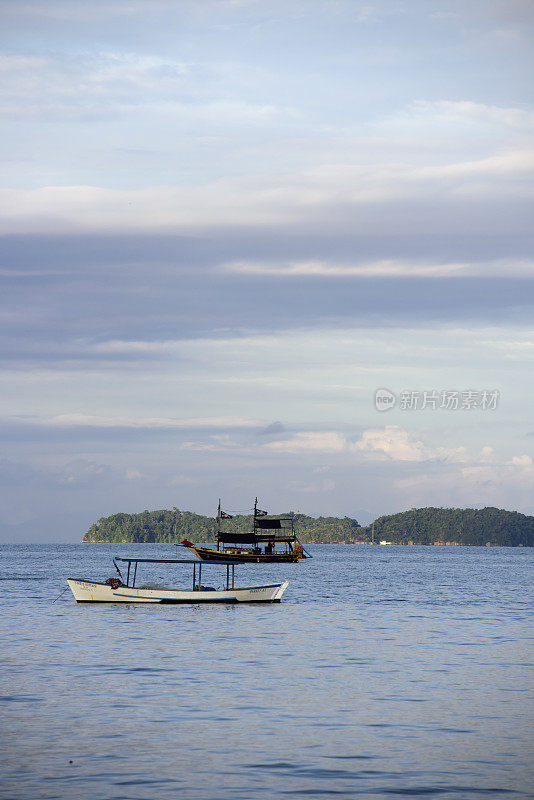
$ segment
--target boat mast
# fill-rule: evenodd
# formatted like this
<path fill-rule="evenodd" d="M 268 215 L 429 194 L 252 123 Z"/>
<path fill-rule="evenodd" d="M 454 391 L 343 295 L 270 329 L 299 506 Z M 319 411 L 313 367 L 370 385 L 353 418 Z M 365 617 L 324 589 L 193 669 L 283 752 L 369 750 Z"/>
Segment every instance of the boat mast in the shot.
<path fill-rule="evenodd" d="M 221 508 L 221 501 L 219 497 L 217 516 L 217 551 L 219 551 L 220 547 L 220 530 Z"/>

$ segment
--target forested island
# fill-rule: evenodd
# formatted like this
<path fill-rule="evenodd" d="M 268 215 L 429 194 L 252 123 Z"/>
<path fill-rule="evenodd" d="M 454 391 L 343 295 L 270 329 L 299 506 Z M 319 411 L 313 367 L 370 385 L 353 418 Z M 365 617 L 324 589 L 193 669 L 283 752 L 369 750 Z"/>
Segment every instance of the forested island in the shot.
<path fill-rule="evenodd" d="M 345 517 L 312 517 L 299 513 L 289 512 L 279 516 L 290 516 L 294 518 L 297 535 L 303 543 L 335 543 L 358 544 L 382 543 L 411 545 L 534 546 L 534 517 L 515 512 L 489 507 L 482 509 L 464 509 L 427 507 L 380 517 L 367 527 L 359 525 L 356 519 Z M 83 538 L 83 542 L 99 542 L 174 543 L 186 538 L 196 543 L 216 541 L 216 519 L 175 508 L 171 510 L 144 511 L 136 514 L 118 513 L 100 520 L 91 526 Z M 237 515 L 225 523 L 225 529 L 237 532 L 246 532 L 252 530 L 252 515 Z"/>

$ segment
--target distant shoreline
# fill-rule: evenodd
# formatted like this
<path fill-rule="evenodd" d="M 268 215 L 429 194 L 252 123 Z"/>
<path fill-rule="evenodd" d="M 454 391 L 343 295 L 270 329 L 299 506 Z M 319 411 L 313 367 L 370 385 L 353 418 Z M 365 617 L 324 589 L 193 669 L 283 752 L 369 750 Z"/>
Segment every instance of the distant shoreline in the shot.
<path fill-rule="evenodd" d="M 351 544 L 451 546 L 534 546 L 534 517 L 490 506 L 483 509 L 428 507 L 416 508 L 377 518 L 370 525 L 362 526 L 356 519 L 348 517 L 312 517 L 303 513 L 287 512 L 282 517 L 290 518 L 301 544 Z M 184 538 L 199 544 L 217 541 L 217 519 L 175 508 L 171 510 L 144 511 L 137 513 L 119 513 L 100 519 L 90 527 L 83 541 L 129 543 L 178 543 Z M 252 530 L 254 523 L 253 515 L 232 514 L 224 518 L 221 530 L 227 537 L 233 533 L 240 537 Z M 268 518 L 279 519 L 281 515 L 268 515 Z"/>
<path fill-rule="evenodd" d="M 413 546 L 436 547 L 474 547 L 478 548 L 501 547 L 509 547 L 520 548 L 533 546 L 520 544 L 516 545 L 507 545 L 493 544 L 489 542 L 482 544 L 464 544 L 456 542 L 433 542 L 426 544 L 411 542 L 390 542 L 383 544 L 379 542 L 375 543 L 363 541 L 307 541 L 306 545 L 335 545 L 377 547 L 387 547 L 396 546 L 409 547 Z M 105 540 L 89 540 L 83 539 L 80 543 L 89 544 L 113 544 L 160 545 L 178 545 L 178 542 L 141 542 L 134 539 L 130 540 L 113 541 Z M 203 542 L 203 544 L 211 544 L 215 545 L 215 542 Z"/>

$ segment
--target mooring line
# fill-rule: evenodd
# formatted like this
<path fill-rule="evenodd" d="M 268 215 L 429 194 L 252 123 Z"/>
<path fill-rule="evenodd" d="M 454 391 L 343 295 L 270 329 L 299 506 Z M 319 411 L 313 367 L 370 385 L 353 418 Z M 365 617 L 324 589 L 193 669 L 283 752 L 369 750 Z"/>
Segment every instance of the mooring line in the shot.
<path fill-rule="evenodd" d="M 54 603 L 68 590 L 69 586 L 67 586 L 60 594 L 60 595 L 53 600 L 53 604 Z"/>

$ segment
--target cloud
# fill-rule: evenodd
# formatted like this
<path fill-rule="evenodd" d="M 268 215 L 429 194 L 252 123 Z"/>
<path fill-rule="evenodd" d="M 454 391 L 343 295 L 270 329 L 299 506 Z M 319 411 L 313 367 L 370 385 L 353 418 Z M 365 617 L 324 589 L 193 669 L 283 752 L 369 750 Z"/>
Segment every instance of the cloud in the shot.
<path fill-rule="evenodd" d="M 369 460 L 399 462 L 451 462 L 466 463 L 491 461 L 492 449 L 487 447 L 477 454 L 470 454 L 465 446 L 451 448 L 428 446 L 414 434 L 397 426 L 387 426 L 383 428 L 369 429 L 363 431 L 361 438 L 357 440 L 339 431 L 331 430 L 301 431 L 285 438 L 281 438 L 261 445 L 261 450 L 273 455 L 322 456 L 347 456 L 349 463 L 364 462 Z M 228 434 L 210 435 L 208 439 L 183 442 L 179 449 L 190 451 L 218 451 L 235 449 L 244 454 L 254 454 L 256 450 L 255 444 L 249 441 L 239 440 Z M 520 457 L 520 464 L 524 457 Z"/>
<path fill-rule="evenodd" d="M 359 455 L 390 459 L 394 461 L 423 461 L 448 459 L 467 460 L 467 448 L 434 448 L 426 446 L 422 441 L 406 430 L 396 426 L 363 430 L 361 438 L 356 441 L 337 431 L 309 431 L 297 433 L 290 438 L 270 443 L 264 446 L 273 452 L 288 453 L 349 454 L 355 458 Z"/>
<path fill-rule="evenodd" d="M 140 418 L 130 417 L 108 417 L 75 413 L 69 413 L 47 418 L 26 416 L 13 419 L 22 423 L 47 427 L 70 428 L 75 427 L 98 428 L 160 429 L 172 429 L 185 430 L 193 428 L 254 428 L 261 424 L 260 420 L 237 417 L 221 417 L 187 418 L 182 419 L 155 417 Z"/>
<path fill-rule="evenodd" d="M 394 460 L 407 461 L 419 461 L 428 460 L 431 452 L 424 446 L 422 441 L 415 439 L 407 431 L 395 426 L 388 426 L 381 429 L 371 429 L 364 431 L 362 437 L 354 446 L 356 450 L 367 453 L 384 455 Z"/>
<path fill-rule="evenodd" d="M 109 465 L 96 463 L 85 459 L 77 459 L 68 463 L 61 472 L 59 478 L 59 483 L 71 485 L 74 484 L 87 486 L 102 481 L 109 481 L 113 476 L 113 470 Z"/>
<path fill-rule="evenodd" d="M 70 510 L 85 522 L 115 510 L 178 505 L 202 511 L 208 496 L 253 494 L 265 485 L 290 508 L 294 491 L 321 512 L 354 514 L 355 484 L 377 513 L 405 502 L 502 497 L 532 505 L 527 488 L 533 454 L 514 447 L 528 418 L 533 381 L 529 371 L 534 293 L 532 250 L 533 120 L 529 83 L 531 2 L 406 2 L 195 0 L 93 0 L 5 0 L 2 7 L 4 54 L 0 59 L 4 189 L 0 194 L 2 324 L 5 331 L 0 424 L 5 455 L 15 461 L 32 460 L 35 472 L 13 469 L 7 496 L 13 516 L 23 507 L 55 533 Z M 376 413 L 371 399 L 376 388 L 500 389 L 502 401 L 494 415 Z"/>
<path fill-rule="evenodd" d="M 461 467 L 462 474 L 474 474 L 481 473 L 496 466 L 518 466 L 530 469 L 532 465 L 532 459 L 527 455 L 514 456 L 506 461 L 500 461 L 492 446 L 484 445 L 477 451 L 464 445 L 453 447 L 436 446 L 425 443 L 423 439 L 411 432 L 398 426 L 387 426 L 383 428 L 368 429 L 364 431 L 360 440 L 355 443 L 354 448 L 372 456 L 384 456 L 393 461 L 453 463 L 466 466 Z"/>
<path fill-rule="evenodd" d="M 273 452 L 294 454 L 303 453 L 339 453 L 348 450 L 348 444 L 345 438 L 335 431 L 325 431 L 323 432 L 301 432 L 288 439 L 269 443 L 263 446 Z"/>
<path fill-rule="evenodd" d="M 531 457 L 525 454 L 520 456 L 514 456 L 509 463 L 522 467 L 524 467 L 530 470 L 532 466 L 533 462 Z"/>
<path fill-rule="evenodd" d="M 221 270 L 231 274 L 271 277 L 292 278 L 304 278 L 308 277 L 331 278 L 391 277 L 405 276 L 427 278 L 439 278 L 469 276 L 489 277 L 493 275 L 520 276 L 534 277 L 534 262 L 526 260 L 517 261 L 500 259 L 488 262 L 440 263 L 423 263 L 416 261 L 402 261 L 390 259 L 352 264 L 336 263 L 328 263 L 324 261 L 257 262 L 253 261 L 235 261 L 221 265 Z"/>
<path fill-rule="evenodd" d="M 415 462 L 432 461 L 468 461 L 470 457 L 465 446 L 453 447 L 436 447 L 428 446 L 414 434 L 398 426 L 387 426 L 383 428 L 368 429 L 364 431 L 360 440 L 354 444 L 354 449 L 373 456 L 384 456 L 395 461 L 411 461 Z"/>
<path fill-rule="evenodd" d="M 422 465 L 423 471 L 395 479 L 392 486 L 405 508 L 423 505 L 451 506 L 458 507 L 467 506 L 472 507 L 488 505 L 514 509 L 524 509 L 525 513 L 532 513 L 532 492 L 534 488 L 534 469 L 531 458 L 527 455 L 515 456 L 510 459 L 500 459 L 495 455 L 485 463 L 473 464 L 444 464 L 438 473 L 434 470 L 428 471 L 428 465 Z"/>
<path fill-rule="evenodd" d="M 52 20 L 63 19 L 70 20 L 76 23 L 84 23 L 94 20 L 105 20 L 116 16 L 120 17 L 127 16 L 146 10 L 146 0 L 129 0 L 125 2 L 118 0 L 111 5 L 100 0 L 95 0 L 89 5 L 81 0 L 51 0 L 45 4 L 29 0 L 5 0 L 5 10 L 13 16 L 45 18 L 49 16 Z M 169 4 L 163 0 L 150 0 L 154 7 L 162 9 Z"/>
<path fill-rule="evenodd" d="M 534 358 L 534 331 L 527 330 L 523 332 L 517 332 L 514 339 L 509 338 L 501 338 L 497 341 L 491 342 L 490 340 L 484 343 L 502 358 L 506 360 L 520 362 L 526 364 Z"/>
<path fill-rule="evenodd" d="M 417 100 L 399 118 L 416 120 L 420 122 L 425 119 L 436 122 L 459 123 L 463 125 L 495 125 L 499 127 L 519 128 L 524 132 L 534 129 L 534 112 L 528 109 L 519 107 L 506 107 L 494 105 L 489 105 L 466 100 L 460 101 L 443 100 L 427 101 Z"/>
<path fill-rule="evenodd" d="M 61 349 L 43 355 L 48 345 L 52 349 L 56 339 L 45 330 L 40 338 L 41 348 L 23 338 L 17 347 L 27 346 L 27 355 L 5 360 L 1 374 L 4 387 L 0 419 L 6 435 L 42 436 L 44 432 L 59 437 L 70 430 L 85 439 L 92 432 L 99 436 L 122 436 L 120 432 L 210 430 L 217 432 L 239 430 L 256 435 L 275 418 L 280 424 L 266 430 L 262 437 L 265 441 L 290 439 L 295 431 L 308 430 L 302 416 L 304 407 L 312 429 L 344 431 L 331 420 L 358 420 L 362 428 L 372 429 L 385 420 L 406 428 L 410 412 L 398 409 L 379 421 L 372 401 L 377 387 L 386 386 L 399 397 L 403 390 L 418 391 L 420 401 L 424 390 L 501 390 L 500 419 L 513 399 L 528 402 L 530 377 L 517 360 L 506 357 L 511 350 L 499 346 L 505 331 L 509 340 L 530 340 L 531 331 L 499 326 L 487 327 L 463 324 L 432 326 L 407 314 L 405 325 L 379 325 L 377 321 L 353 326 L 319 325 L 316 319 L 326 298 L 324 290 L 308 313 L 317 315 L 307 326 L 297 317 L 294 328 L 280 327 L 280 320 L 267 304 L 265 321 L 262 325 L 252 304 L 258 330 L 185 333 L 182 339 L 149 342 L 148 358 L 143 343 L 135 340 L 133 352 L 114 340 L 109 362 L 93 352 L 93 342 L 76 342 L 66 356 Z M 450 424 L 451 412 L 441 411 L 431 416 L 424 411 L 425 424 Z M 349 292 L 342 286 L 348 300 L 347 323 L 354 312 Z M 436 302 L 444 303 L 444 288 L 440 286 Z M 402 302 L 401 291 L 391 301 Z M 461 293 L 457 286 L 452 300 Z M 161 316 L 154 321 L 161 328 Z M 301 286 L 294 290 L 302 297 Z M 526 292 L 517 294 L 523 300 Z"/>
<path fill-rule="evenodd" d="M 258 432 L 258 436 L 276 436 L 284 433 L 286 429 L 284 425 L 280 421 L 276 421 L 262 428 Z"/>
<path fill-rule="evenodd" d="M 217 125 L 284 123 L 298 114 L 295 108 L 278 106 L 272 102 L 260 102 L 252 96 L 248 99 L 246 88 L 254 76 L 259 79 L 259 69 L 233 62 L 208 62 L 198 63 L 133 52 L 65 53 L 53 55 L 5 55 L 0 57 L 0 76 L 2 83 L 0 94 L 0 116 L 54 122 L 131 120 L 132 115 L 149 112 L 180 120 L 181 128 L 217 121 Z M 238 97 L 232 87 L 238 84 L 244 91 Z"/>
<path fill-rule="evenodd" d="M 498 465 L 499 461 L 491 446 L 485 445 L 479 451 L 474 451 L 463 445 L 452 447 L 437 446 L 427 443 L 415 433 L 395 425 L 365 429 L 358 439 L 338 431 L 303 431 L 295 434 L 288 438 L 266 444 L 263 448 L 272 452 L 296 455 L 348 455 L 350 463 L 370 461 L 392 462 L 435 463 L 467 465 L 461 469 L 475 474 Z M 532 460 L 528 455 L 512 456 L 503 466 L 517 466 L 530 470 L 532 466 Z"/>
<path fill-rule="evenodd" d="M 504 197 L 509 196 L 515 202 L 532 200 L 534 193 L 530 181 L 534 172 L 534 151 L 514 152 L 485 159 L 428 167 L 388 164 L 370 166 L 348 165 L 327 165 L 302 173 L 280 177 L 266 175 L 220 180 L 204 186 L 184 187 L 164 186 L 126 191 L 87 186 L 52 187 L 30 190 L 0 190 L 0 231 L 4 233 L 145 232 L 190 234 L 194 231 L 249 226 L 276 226 L 283 230 L 313 224 L 320 230 L 333 223 L 338 230 L 349 227 L 358 231 L 395 229 L 412 202 L 412 212 L 417 208 L 419 232 L 431 207 L 447 207 L 448 227 L 458 228 L 457 206 L 466 200 L 480 202 L 480 208 L 498 208 Z M 391 203 L 399 216 L 391 229 Z M 494 222 L 491 215 L 483 227 L 489 231 Z M 410 233 L 415 221 L 406 221 Z M 432 219 L 434 231 L 442 226 Z"/>

